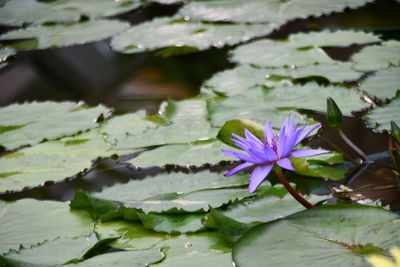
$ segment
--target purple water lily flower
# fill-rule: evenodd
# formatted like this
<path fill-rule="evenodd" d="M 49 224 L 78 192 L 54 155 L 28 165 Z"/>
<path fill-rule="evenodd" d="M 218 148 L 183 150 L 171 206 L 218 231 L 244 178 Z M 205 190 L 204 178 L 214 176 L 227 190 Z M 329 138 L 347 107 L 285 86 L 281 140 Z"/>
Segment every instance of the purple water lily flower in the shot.
<path fill-rule="evenodd" d="M 245 138 L 232 133 L 235 138 L 231 139 L 236 146 L 244 150 L 247 154 L 239 152 L 227 150 L 220 150 L 226 154 L 237 158 L 246 162 L 239 165 L 228 172 L 223 176 L 230 176 L 245 168 L 255 165 L 256 167 L 253 171 L 250 177 L 249 192 L 254 192 L 267 176 L 270 172 L 275 164 L 285 169 L 291 170 L 295 170 L 288 158 L 306 157 L 330 152 L 325 150 L 311 149 L 293 149 L 315 129 L 321 126 L 317 124 L 305 130 L 306 124 L 302 127 L 298 129 L 298 125 L 291 119 L 289 114 L 282 126 L 279 134 L 273 132 L 269 121 L 266 122 L 264 134 L 264 139 L 261 141 L 248 130 L 244 128 Z"/>

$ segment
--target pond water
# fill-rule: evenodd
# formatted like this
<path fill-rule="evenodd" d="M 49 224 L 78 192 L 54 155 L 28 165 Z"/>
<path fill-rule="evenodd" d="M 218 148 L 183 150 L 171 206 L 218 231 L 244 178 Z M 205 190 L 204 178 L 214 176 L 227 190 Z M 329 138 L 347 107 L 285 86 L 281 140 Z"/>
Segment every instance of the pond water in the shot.
<path fill-rule="evenodd" d="M 241 266 L 256 266 L 261 260 L 280 267 L 280 259 L 289 254 L 296 258 L 297 248 L 310 243 L 307 266 L 328 266 L 332 260 L 340 266 L 366 266 L 364 255 L 380 254 L 389 255 L 389 247 L 399 246 L 398 224 L 393 223 L 400 213 L 400 176 L 394 170 L 393 163 L 388 153 L 389 133 L 366 125 L 364 116 L 377 107 L 398 103 L 398 90 L 395 97 L 386 100 L 363 95 L 366 102 L 354 101 L 354 110 L 362 110 L 343 117 L 342 131 L 374 162 L 362 162 L 359 155 L 344 142 L 336 130 L 329 126 L 322 108 L 308 99 L 326 100 L 326 96 L 311 93 L 294 100 L 280 95 L 271 96 L 275 85 L 260 83 L 246 89 L 262 91 L 249 97 L 213 88 L 208 83 L 222 72 L 244 65 L 238 49 L 258 40 L 271 39 L 271 48 L 293 34 L 327 30 L 360 30 L 380 35 L 380 42 L 391 40 L 400 41 L 400 0 L 378 0 L 354 9 L 346 8 L 343 12 L 293 19 L 266 35 L 256 35 L 243 43 L 226 46 L 216 43 L 209 49 L 194 51 L 193 47 L 176 44 L 179 49 L 163 48 L 150 52 L 127 54 L 117 52 L 110 45 L 111 38 L 79 45 L 38 50 L 21 50 L 6 61 L 7 66 L 0 65 L 0 107 L 27 101 L 81 101 L 91 106 L 104 105 L 113 111 L 112 118 L 145 109 L 147 115 L 136 122 L 147 124 L 153 123 L 159 128 L 176 123 L 171 111 L 180 100 L 191 99 L 204 101 L 207 115 L 201 118 L 208 124 L 220 129 L 222 124 L 209 114 L 218 112 L 213 103 L 233 99 L 236 106 L 243 104 L 243 115 L 249 110 L 257 115 L 259 110 L 244 105 L 252 104 L 251 97 L 262 96 L 276 102 L 282 97 L 296 107 L 296 101 L 309 103 L 310 109 L 303 105 L 295 111 L 323 125 L 319 134 L 309 138 L 307 146 L 341 152 L 345 160 L 319 159 L 305 163 L 307 171 L 295 174 L 287 172 L 288 180 L 304 195 L 312 193 L 309 197 L 316 205 L 315 209 L 303 211 L 287 198 L 280 188 L 261 186 L 254 195 L 248 195 L 247 186 L 250 169 L 231 180 L 223 180 L 223 173 L 237 166 L 239 162 L 213 159 L 197 166 L 152 163 L 149 167 L 140 168 L 129 162 L 146 153 L 157 152 L 165 146 L 183 145 L 178 141 L 159 143 L 145 142 L 144 149 L 135 143 L 132 149 L 120 149 L 112 156 L 97 156 L 92 158 L 92 166 L 76 175 L 15 191 L 0 190 L 0 227 L 3 204 L 19 206 L 35 207 L 35 202 L 22 202 L 28 199 L 51 200 L 44 203 L 70 203 L 74 209 L 82 209 L 89 212 L 94 226 L 87 234 L 95 232 L 97 243 L 80 255 L 80 260 L 96 259 L 95 255 L 110 252 L 126 253 L 131 250 L 152 254 L 144 256 L 146 265 L 183 266 L 192 260 L 190 252 L 200 256 L 194 260 L 194 266 L 224 266 L 232 261 Z M 296 76 L 273 74 L 261 79 L 273 83 L 275 78 L 284 85 L 302 86 L 308 84 L 320 88 L 346 87 L 356 89 L 371 76 L 370 71 L 364 72 L 355 79 L 334 80 L 336 76 L 352 75 L 353 69 L 328 71 L 322 70 L 326 59 L 322 58 L 313 71 L 326 72 L 326 76 L 317 74 Z M 169 5 L 148 0 L 151 4 L 111 18 L 137 25 L 161 17 L 171 17 L 187 7 L 187 3 L 165 0 Z M 345 40 L 352 45 L 298 46 L 295 51 L 319 51 L 340 63 L 351 61 L 353 55 L 378 42 L 359 41 L 357 35 L 354 40 Z M 106 140 L 106 132 L 98 131 L 96 138 L 90 135 L 92 130 L 69 139 L 55 138 L 63 146 L 89 143 L 99 137 Z M 0 239 L 0 267 L 14 257 L 26 237 L 20 237 L 20 243 L 7 253 L 9 247 L 4 251 Z M 192 193 L 185 182 L 184 174 L 205 180 L 215 178 L 216 185 L 195 185 Z M 19 157 L 27 146 L 8 149 L 0 145 L 0 159 Z M 49 218 L 49 239 L 26 244 L 36 246 L 40 250 L 58 239 L 60 235 L 53 235 Z M 299 67 L 250 64 L 256 81 L 259 69 L 283 68 L 295 71 Z M 14 44 L 16 40 L 24 45 L 33 45 L 28 36 L 0 41 L 0 47 Z M 229 26 L 235 25 L 222 19 L 215 22 L 208 22 L 189 34 L 194 35 L 206 31 L 207 24 Z M 217 130 L 208 140 L 200 138 L 184 142 L 190 145 L 206 145 L 215 143 Z M 391 212 L 366 206 L 342 208 L 342 204 L 356 203 L 383 206 Z M 333 177 L 331 166 L 345 174 L 342 180 L 325 180 L 320 177 Z M 219 114 L 224 122 L 234 108 L 231 104 Z M 213 207 L 220 199 L 209 192 L 228 196 L 228 201 Z M 196 203 L 196 194 L 203 194 L 210 205 Z M 0 180 L 21 173 L 0 171 Z M 274 108 L 280 112 L 295 109 L 278 103 Z M 0 29 L 0 35 L 18 28 L 3 25 Z M 279 182 L 278 177 L 272 173 L 269 178 L 273 186 Z M 192 134 L 189 122 L 187 128 L 180 125 L 181 132 Z M 123 50 L 140 49 L 140 45 L 127 45 Z M 139 200 L 129 195 L 132 188 L 138 196 L 145 195 Z M 266 243 L 265 233 L 273 240 L 273 247 Z M 311 168 L 322 168 L 329 174 L 323 175 Z M 244 73 L 237 72 L 226 76 L 234 79 Z M 183 192 L 172 191 L 172 186 L 182 186 Z M 153 177 L 162 179 L 160 183 L 151 184 Z M 166 23 L 170 25 L 187 22 L 179 20 Z M 281 266 L 294 266 L 289 259 Z M 237 79 L 238 88 L 247 82 Z M 107 116 L 96 122 L 112 121 Z M 0 120 L 0 134 L 11 129 L 3 129 Z M 45 212 L 38 211 L 41 217 L 47 220 Z M 181 207 L 185 201 L 189 201 L 189 207 Z M 79 24 L 91 19 L 84 16 Z M 56 24 L 52 22 L 44 25 L 51 28 Z M 285 204 L 274 202 L 282 197 Z M 346 114 L 353 110 L 348 103 Z M 326 251 L 318 252 L 321 243 Z M 145 38 L 157 34 L 149 31 Z M 337 257 L 335 246 L 341 247 Z M 9 1 L 17 0 L 0 1 L 0 7 Z M 309 221 L 300 218 L 305 213 Z M 38 2 L 51 3 L 59 0 L 43 1 Z M 274 58 L 286 57 L 278 53 Z M 164 107 L 164 113 L 160 114 L 160 107 Z M 16 232 L 26 233 L 18 227 Z M 128 128 L 124 135 L 130 136 Z M 288 220 L 291 227 L 284 226 Z M 353 225 L 360 225 L 355 231 Z"/>

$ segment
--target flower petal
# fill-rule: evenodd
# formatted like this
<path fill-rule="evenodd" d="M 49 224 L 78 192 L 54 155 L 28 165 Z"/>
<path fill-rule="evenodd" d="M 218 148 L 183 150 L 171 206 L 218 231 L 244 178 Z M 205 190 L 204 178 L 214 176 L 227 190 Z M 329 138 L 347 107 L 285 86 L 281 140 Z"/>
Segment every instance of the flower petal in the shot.
<path fill-rule="evenodd" d="M 268 119 L 266 122 L 264 133 L 264 139 L 268 144 L 272 144 L 274 136 L 274 133 L 270 124 L 270 122 Z"/>
<path fill-rule="evenodd" d="M 237 158 L 241 160 L 253 163 L 259 163 L 257 164 L 263 163 L 260 160 L 254 159 L 249 156 L 244 154 L 240 152 L 232 151 L 223 149 L 220 151 L 226 154 Z"/>
<path fill-rule="evenodd" d="M 254 163 L 246 162 L 237 166 L 231 170 L 224 174 L 224 176 L 230 176 L 242 170 L 243 169 L 244 169 L 253 165 L 254 165 Z"/>
<path fill-rule="evenodd" d="M 263 181 L 268 175 L 271 170 L 273 166 L 273 164 L 270 164 L 266 165 L 262 165 L 255 168 L 250 177 L 250 182 L 248 190 L 251 193 L 255 191 L 256 189 Z"/>
<path fill-rule="evenodd" d="M 248 140 L 255 144 L 260 145 L 262 146 L 263 144 L 260 140 L 247 129 L 245 128 L 244 130 L 247 141 Z"/>
<path fill-rule="evenodd" d="M 315 125 L 309 128 L 304 132 L 303 132 L 298 136 L 296 141 L 295 146 L 297 145 L 312 132 L 312 131 L 321 126 L 322 125 L 318 123 L 318 124 Z"/>
<path fill-rule="evenodd" d="M 288 158 L 283 158 L 275 162 L 279 165 L 279 166 L 285 169 L 291 170 L 293 171 L 295 170 L 290 161 Z"/>
<path fill-rule="evenodd" d="M 277 159 L 277 155 L 276 154 L 270 147 L 266 146 L 265 145 L 262 151 L 261 151 L 257 149 L 249 149 L 248 152 L 251 156 L 255 155 L 254 156 L 262 160 L 263 163 L 272 162 L 273 162 Z"/>
<path fill-rule="evenodd" d="M 293 150 L 290 154 L 289 157 L 307 157 L 322 154 L 331 152 L 327 150 L 313 149 L 295 149 L 297 150 Z"/>

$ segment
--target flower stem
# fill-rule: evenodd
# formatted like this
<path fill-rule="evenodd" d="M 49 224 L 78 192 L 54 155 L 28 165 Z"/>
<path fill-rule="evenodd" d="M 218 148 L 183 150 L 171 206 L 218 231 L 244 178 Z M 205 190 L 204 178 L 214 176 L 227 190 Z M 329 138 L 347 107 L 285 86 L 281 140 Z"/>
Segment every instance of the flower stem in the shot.
<path fill-rule="evenodd" d="M 352 148 L 356 153 L 368 163 L 373 162 L 364 152 L 360 149 L 346 136 L 342 130 L 342 129 L 339 128 L 337 129 L 340 136 L 346 144 Z"/>
<path fill-rule="evenodd" d="M 293 197 L 305 207 L 308 209 L 313 208 L 314 206 L 301 196 L 298 192 L 293 189 L 284 175 L 281 168 L 277 167 L 274 168 L 275 172 L 277 175 L 281 183 Z"/>

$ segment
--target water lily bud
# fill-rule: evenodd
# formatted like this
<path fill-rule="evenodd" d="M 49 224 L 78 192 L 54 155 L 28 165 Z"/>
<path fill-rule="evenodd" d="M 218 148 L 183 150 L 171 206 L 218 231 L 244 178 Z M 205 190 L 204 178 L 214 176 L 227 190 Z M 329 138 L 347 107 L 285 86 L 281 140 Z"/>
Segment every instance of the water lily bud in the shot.
<path fill-rule="evenodd" d="M 326 117 L 328 125 L 334 128 L 337 128 L 341 126 L 342 122 L 342 114 L 339 108 L 335 102 L 332 98 L 328 97 L 327 100 L 327 110 Z"/>
<path fill-rule="evenodd" d="M 400 129 L 398 125 L 393 121 L 391 121 L 391 134 L 395 139 L 398 142 L 400 142 Z"/>

